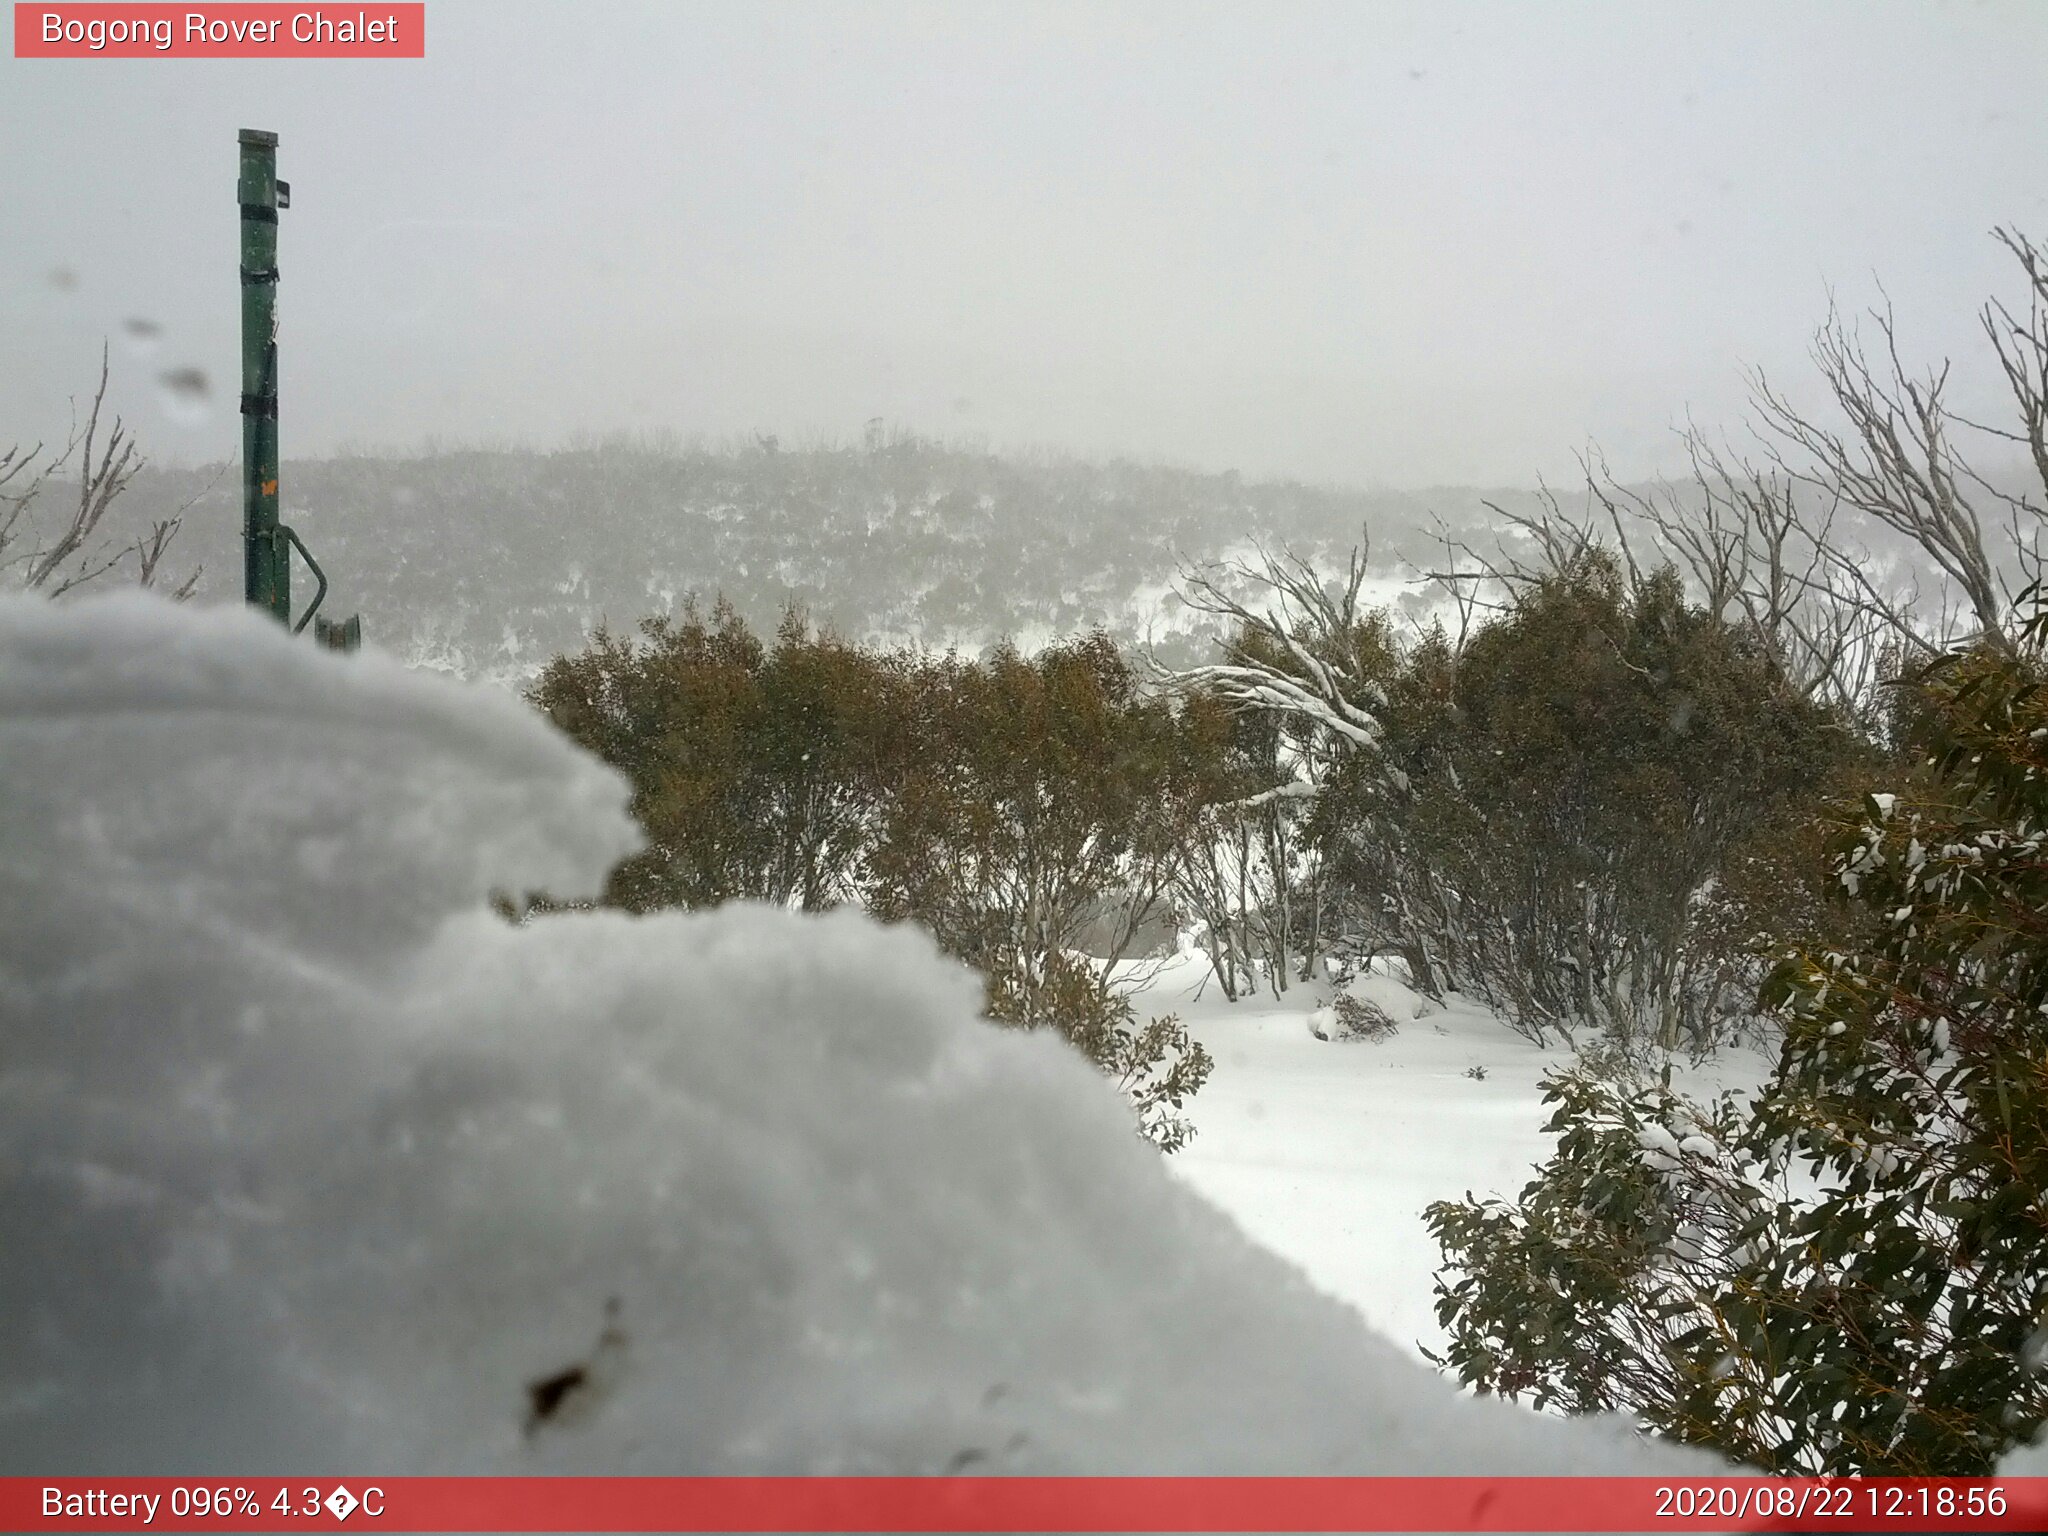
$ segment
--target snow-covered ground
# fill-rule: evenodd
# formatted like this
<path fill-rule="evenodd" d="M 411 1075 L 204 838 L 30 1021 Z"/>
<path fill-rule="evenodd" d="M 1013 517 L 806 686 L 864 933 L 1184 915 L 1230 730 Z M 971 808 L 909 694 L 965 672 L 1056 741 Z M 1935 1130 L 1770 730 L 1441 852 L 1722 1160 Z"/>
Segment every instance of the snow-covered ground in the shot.
<path fill-rule="evenodd" d="M 1354 1306 L 1382 1333 L 1406 1345 L 1441 1342 L 1431 1299 L 1439 1254 L 1420 1214 L 1434 1200 L 1518 1193 L 1550 1150 L 1539 1086 L 1542 1074 L 1573 1059 L 1562 1043 L 1545 1049 L 1512 1032 L 1480 1004 L 1456 997 L 1440 1009 L 1385 976 L 1361 984 L 1397 1019 L 1399 1033 L 1384 1041 L 1326 1041 L 1311 1034 L 1308 1016 L 1332 995 L 1329 986 L 1296 986 L 1283 996 L 1225 1001 L 1199 954 L 1171 959 L 1136 999 L 1143 1013 L 1179 1013 L 1216 1060 L 1211 1080 L 1189 1104 L 1197 1138 L 1169 1164 L 1185 1181 L 1227 1211 L 1249 1235 L 1298 1264 L 1318 1288 Z M 1702 1097 L 1761 1082 L 1769 1063 L 1755 1051 L 1735 1049 L 1700 1067 L 1674 1063 L 1673 1086 Z"/>

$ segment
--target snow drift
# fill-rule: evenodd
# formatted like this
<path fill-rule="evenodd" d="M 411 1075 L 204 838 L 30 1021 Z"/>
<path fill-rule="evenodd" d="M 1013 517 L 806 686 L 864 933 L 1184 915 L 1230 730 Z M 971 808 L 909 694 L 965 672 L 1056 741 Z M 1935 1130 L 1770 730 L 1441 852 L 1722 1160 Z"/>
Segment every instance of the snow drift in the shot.
<path fill-rule="evenodd" d="M 1641 1472 L 1708 1468 L 1707 1460 L 1637 1442 L 1620 1423 L 1566 1423 L 1459 1396 L 1168 1176 L 1115 1092 L 1062 1043 L 981 1023 L 974 981 L 915 932 L 755 908 L 638 919 L 598 913 L 509 926 L 484 906 L 492 889 L 589 892 L 634 841 L 623 782 L 508 697 L 293 643 L 265 619 L 123 595 L 70 606 L 0 599 L 0 1469 L 9 1474 L 307 1472 Z"/>

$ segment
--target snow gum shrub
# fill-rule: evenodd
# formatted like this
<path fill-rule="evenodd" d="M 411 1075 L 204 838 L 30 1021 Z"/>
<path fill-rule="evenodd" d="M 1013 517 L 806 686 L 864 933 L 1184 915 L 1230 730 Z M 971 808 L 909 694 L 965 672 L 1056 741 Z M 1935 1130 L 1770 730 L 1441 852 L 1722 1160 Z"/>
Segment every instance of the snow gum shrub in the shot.
<path fill-rule="evenodd" d="M 535 682 L 530 697 L 569 736 L 627 774 L 634 788 L 633 811 L 648 836 L 648 847 L 613 871 L 605 900 L 628 910 L 709 906 L 744 897 L 817 911 L 855 897 L 894 742 L 898 671 L 888 659 L 810 631 L 799 613 L 787 615 L 772 646 L 764 646 L 732 608 L 721 601 L 706 621 L 692 603 L 679 618 L 644 622 L 638 642 L 600 630 L 583 653 L 555 659 Z"/>
<path fill-rule="evenodd" d="M 1601 1026 L 1629 1047 L 1707 1047 L 1749 1008 L 1761 968 L 1751 952 L 1758 931 L 1782 932 L 1781 911 L 1817 895 L 1817 881 L 1788 880 L 1781 851 L 1817 805 L 1819 788 L 1858 754 L 1853 734 L 1787 684 L 1775 659 L 1735 628 L 1687 601 L 1671 569 L 1630 580 L 1596 548 L 1520 592 L 1514 604 L 1455 649 L 1437 633 L 1410 648 L 1387 687 L 1384 760 L 1356 759 L 1325 798 L 1316 826 L 1352 922 L 1373 947 L 1398 951 L 1425 988 L 1453 987 L 1484 996 L 1528 1034 Z"/>
<path fill-rule="evenodd" d="M 1124 1091 L 1138 1114 L 1140 1133 L 1166 1152 L 1179 1150 L 1193 1138 L 1194 1128 L 1181 1111 L 1210 1074 L 1213 1061 L 1176 1015 L 1156 1016 L 1140 1026 L 1129 998 L 1106 986 L 1090 963 L 1063 953 L 1048 957 L 1032 977 L 1019 965 L 989 975 L 989 1017 L 1024 1027 L 1057 1028 Z"/>
<path fill-rule="evenodd" d="M 604 900 L 633 911 L 754 899 L 811 910 L 858 902 L 885 919 L 916 921 L 987 980 L 990 1017 L 1025 1028 L 1057 1028 L 1127 1090 L 1148 1137 L 1171 1149 L 1192 1133 L 1178 1112 L 1208 1074 L 1209 1058 L 1172 1017 L 1140 1025 L 1108 969 L 1161 907 L 1171 867 L 1213 782 L 1211 738 L 1165 700 L 1144 696 L 1112 641 L 1098 634 L 1025 658 L 1007 647 L 983 661 L 872 651 L 814 633 L 793 613 L 767 646 L 722 602 L 706 620 L 692 605 L 679 619 L 648 620 L 636 641 L 599 631 L 585 651 L 549 664 L 531 697 L 564 732 L 628 774 L 649 846 L 613 871 Z M 1083 931 L 1108 929 L 1107 953 L 1099 964 L 1077 956 Z"/>
<path fill-rule="evenodd" d="M 1276 715 L 1229 704 L 1215 695 L 1196 691 L 1187 700 L 1187 714 L 1207 738 L 1206 762 L 1213 777 L 1202 828 L 1188 841 L 1174 879 L 1175 910 L 1198 926 L 1221 992 L 1230 1000 L 1259 992 L 1261 976 L 1276 993 L 1286 989 L 1291 969 L 1298 962 L 1306 974 L 1320 937 L 1312 916 L 1305 925 L 1295 913 L 1313 913 L 1312 903 L 1300 899 L 1315 875 L 1300 862 L 1302 802 L 1279 797 L 1256 804 L 1260 791 L 1290 776 L 1288 733 Z"/>
<path fill-rule="evenodd" d="M 1200 835 L 1190 840 L 1174 884 L 1178 908 L 1199 923 L 1220 988 L 1231 1000 L 1257 991 L 1261 977 L 1275 994 L 1316 975 L 1318 962 L 1346 938 L 1328 899 L 1325 843 L 1315 835 L 1316 790 L 1350 751 L 1316 715 L 1241 699 L 1226 701 L 1197 688 L 1189 695 L 1189 708 L 1212 734 L 1205 759 L 1217 777 Z M 1394 666 L 1398 648 L 1391 622 L 1383 612 L 1362 610 L 1345 626 L 1311 620 L 1290 634 L 1294 654 L 1252 624 L 1235 624 L 1220 649 L 1230 663 L 1307 682 L 1305 657 L 1326 669 L 1325 677 L 1353 680 L 1362 710 L 1376 702 L 1379 682 Z"/>
<path fill-rule="evenodd" d="M 1436 1308 L 1452 1338 L 1442 1361 L 1479 1389 L 1585 1410 L 1626 1409 L 1655 1429 L 1782 1473 L 1981 1474 L 2048 1420 L 2048 891 L 2048 707 L 2039 607 L 2018 650 L 1957 653 L 1919 682 L 1919 729 L 1931 752 L 1921 773 L 1840 813 L 1832 845 L 1833 882 L 1867 920 L 1857 943 L 1789 950 L 1763 989 L 1787 1030 L 1777 1070 L 1752 1105 L 1686 1106 L 1663 1085 L 1630 1090 L 1568 1073 L 1547 1085 L 1559 1150 L 1514 1206 L 1467 1201 L 1433 1206 L 1428 1219 L 1447 1256 Z"/>
<path fill-rule="evenodd" d="M 1110 969 L 1165 901 L 1168 882 L 1212 783 L 1199 736 L 1165 698 L 1147 695 L 1111 639 L 1099 632 L 1025 657 L 1006 645 L 981 662 L 919 657 L 907 667 L 910 716 L 904 734 L 917 748 L 898 767 L 869 859 L 869 905 L 879 916 L 917 921 L 988 980 L 990 1016 L 1025 1028 L 1056 1028 L 1127 1087 L 1153 1140 L 1178 1147 L 1191 1132 L 1175 1112 L 1206 1078 L 1210 1059 L 1172 1017 L 1139 1026 Z M 1078 954 L 1082 932 L 1096 922 L 1106 903 L 1116 919 L 1104 955 L 1090 960 Z"/>

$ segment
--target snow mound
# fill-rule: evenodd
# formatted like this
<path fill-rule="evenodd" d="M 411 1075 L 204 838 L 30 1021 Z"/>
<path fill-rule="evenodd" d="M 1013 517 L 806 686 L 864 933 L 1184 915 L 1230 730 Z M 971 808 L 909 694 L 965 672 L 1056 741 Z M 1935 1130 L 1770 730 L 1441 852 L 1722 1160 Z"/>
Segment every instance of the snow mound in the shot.
<path fill-rule="evenodd" d="M 1376 1006 L 1390 1018 L 1402 1022 L 1425 1018 L 1443 1011 L 1442 1005 L 1417 992 L 1396 977 L 1374 972 L 1359 975 L 1347 983 L 1343 990 L 1354 999 Z"/>
<path fill-rule="evenodd" d="M 70 606 L 0 599 L 0 1033 L 0 1474 L 904 1472 L 1514 1473 L 1708 1471 L 1708 1459 L 1638 1442 L 1621 1423 L 1569 1423 L 1459 1396 L 1179 1184 L 1134 1133 L 1119 1095 L 1061 1042 L 980 1022 L 974 982 L 914 931 L 744 907 L 698 916 L 577 915 L 511 927 L 483 907 L 493 889 L 589 892 L 634 840 L 623 783 L 510 698 L 293 642 L 267 620 L 123 595 Z"/>

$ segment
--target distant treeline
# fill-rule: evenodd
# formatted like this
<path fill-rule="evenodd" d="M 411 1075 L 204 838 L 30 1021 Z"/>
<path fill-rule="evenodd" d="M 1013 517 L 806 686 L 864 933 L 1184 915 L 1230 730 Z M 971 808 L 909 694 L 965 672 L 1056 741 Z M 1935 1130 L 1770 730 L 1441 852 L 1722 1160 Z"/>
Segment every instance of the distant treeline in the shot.
<path fill-rule="evenodd" d="M 793 603 L 850 638 L 979 650 L 1007 636 L 1030 645 L 1099 627 L 1129 641 L 1185 622 L 1166 595 L 1178 561 L 1208 562 L 1257 540 L 1309 552 L 1347 549 L 1370 522 L 1396 579 L 1393 550 L 1437 512 L 1476 536 L 1485 513 L 1479 492 L 1401 493 L 1244 483 L 1236 476 L 1137 465 L 1007 457 L 901 436 L 866 447 L 783 449 L 766 445 L 668 448 L 623 442 L 558 451 L 492 450 L 286 462 L 283 474 L 285 509 L 333 577 L 335 604 L 362 613 L 371 639 L 414 662 L 477 677 L 525 680 L 549 657 L 580 646 L 602 621 L 629 625 L 648 613 L 679 613 L 689 595 L 724 600 L 764 632 Z M 191 502 L 175 552 L 185 566 L 203 565 L 202 595 L 230 596 L 239 584 L 239 486 L 232 471 L 145 468 L 124 494 L 133 517 L 167 517 Z"/>

